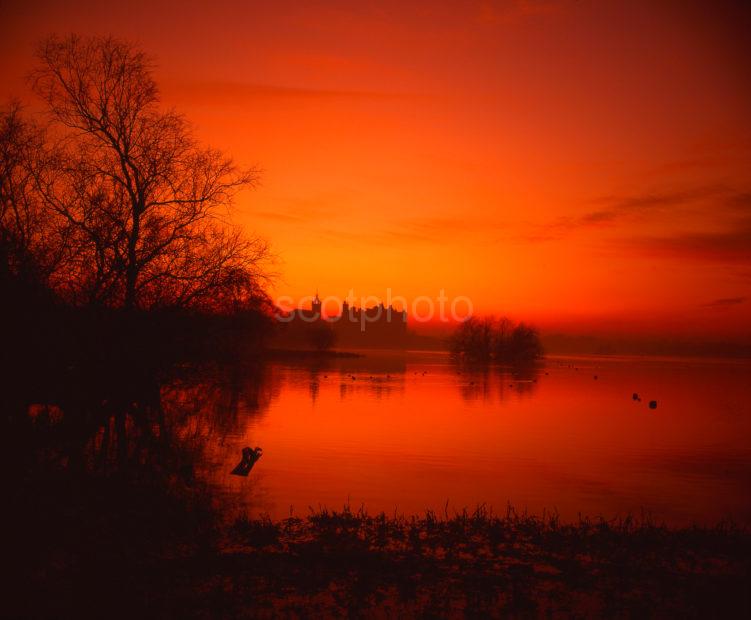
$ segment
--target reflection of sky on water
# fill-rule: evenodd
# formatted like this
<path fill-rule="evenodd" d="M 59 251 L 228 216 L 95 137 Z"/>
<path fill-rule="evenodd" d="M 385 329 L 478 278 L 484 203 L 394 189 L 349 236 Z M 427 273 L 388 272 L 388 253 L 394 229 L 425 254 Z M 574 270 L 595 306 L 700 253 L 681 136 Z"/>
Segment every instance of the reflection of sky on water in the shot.
<path fill-rule="evenodd" d="M 363 358 L 332 360 L 314 365 L 273 363 L 254 382 L 250 396 L 237 396 L 237 425 L 212 445 L 213 479 L 233 497 L 233 506 L 280 516 L 321 505 L 339 507 L 347 501 L 376 510 L 415 512 L 443 506 L 447 499 L 454 508 L 485 503 L 502 510 L 508 501 L 524 510 L 558 509 L 568 519 L 580 513 L 609 516 L 646 512 L 671 522 L 713 520 L 729 515 L 741 520 L 750 518 L 751 424 L 746 405 L 751 395 L 745 381 L 748 367 L 732 363 L 588 358 L 548 360 L 544 367 L 520 369 L 457 366 L 440 354 L 389 355 L 379 352 Z M 262 445 L 265 454 L 247 480 L 228 476 L 244 445 Z M 651 398 L 659 401 L 656 411 L 646 407 Z M 634 391 L 644 396 L 640 403 L 630 399 Z"/>

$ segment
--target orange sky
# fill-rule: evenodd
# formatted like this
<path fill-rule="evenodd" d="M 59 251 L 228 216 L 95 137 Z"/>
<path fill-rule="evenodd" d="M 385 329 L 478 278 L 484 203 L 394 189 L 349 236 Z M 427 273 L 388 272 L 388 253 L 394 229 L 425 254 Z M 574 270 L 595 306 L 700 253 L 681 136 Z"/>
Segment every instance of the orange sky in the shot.
<path fill-rule="evenodd" d="M 34 42 L 50 32 L 118 35 L 137 42 L 156 57 L 164 101 L 185 111 L 204 140 L 231 153 L 239 162 L 263 167 L 262 187 L 239 196 L 237 221 L 271 240 L 279 261 L 274 295 L 336 294 L 385 295 L 387 287 L 410 300 L 419 295 L 469 296 L 476 311 L 502 313 L 535 321 L 546 329 L 694 332 L 751 338 L 751 74 L 750 14 L 741 2 L 512 0 L 489 2 L 189 2 L 6 2 L 0 6 L 0 94 L 27 97 L 22 77 L 30 66 Z"/>

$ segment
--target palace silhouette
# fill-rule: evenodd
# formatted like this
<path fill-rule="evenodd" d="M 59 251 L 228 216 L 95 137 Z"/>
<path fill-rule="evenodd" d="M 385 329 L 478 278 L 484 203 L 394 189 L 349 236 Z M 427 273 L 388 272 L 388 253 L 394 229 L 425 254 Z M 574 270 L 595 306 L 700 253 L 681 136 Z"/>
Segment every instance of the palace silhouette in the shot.
<path fill-rule="evenodd" d="M 405 346 L 407 338 L 407 311 L 397 309 L 392 305 L 386 306 L 382 303 L 366 308 L 353 306 L 344 300 L 341 305 L 339 314 L 326 316 L 321 299 L 317 292 L 309 309 L 295 309 L 288 318 L 287 336 L 297 340 L 314 338 L 323 329 L 330 329 L 333 333 L 332 341 L 338 346 L 362 346 L 384 348 Z"/>

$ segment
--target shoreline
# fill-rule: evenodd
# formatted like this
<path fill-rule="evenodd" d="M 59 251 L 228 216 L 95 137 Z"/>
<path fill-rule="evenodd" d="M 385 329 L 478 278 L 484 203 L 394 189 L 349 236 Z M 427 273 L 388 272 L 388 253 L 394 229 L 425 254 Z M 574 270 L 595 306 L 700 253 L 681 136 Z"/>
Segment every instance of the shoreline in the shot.
<path fill-rule="evenodd" d="M 349 351 L 327 350 L 323 351 L 311 350 L 285 349 L 269 348 L 271 349 L 264 349 L 262 355 L 263 359 L 278 360 L 288 360 L 331 359 L 349 359 L 366 357 L 361 353 L 357 353 Z"/>

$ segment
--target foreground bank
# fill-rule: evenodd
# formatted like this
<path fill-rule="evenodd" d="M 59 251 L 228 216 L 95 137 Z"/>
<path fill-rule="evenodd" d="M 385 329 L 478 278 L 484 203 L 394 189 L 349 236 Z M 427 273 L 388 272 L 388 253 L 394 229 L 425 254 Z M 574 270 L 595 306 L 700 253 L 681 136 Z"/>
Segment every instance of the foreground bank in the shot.
<path fill-rule="evenodd" d="M 713 528 L 672 529 L 639 520 L 559 522 L 556 516 L 533 517 L 510 511 L 498 518 L 483 509 L 452 515 L 409 517 L 372 516 L 347 509 L 337 512 L 323 511 L 279 521 L 240 519 L 230 526 L 190 537 L 192 519 L 174 525 L 180 535 L 165 549 L 162 538 L 148 549 L 142 544 L 151 537 L 135 523 L 141 544 L 133 546 L 111 542 L 96 548 L 86 545 L 71 549 L 30 573 L 26 586 L 36 594 L 15 601 L 11 612 L 29 616 L 105 612 L 110 616 L 142 614 L 152 617 L 327 617 L 336 616 L 433 617 L 481 616 L 628 617 L 748 617 L 751 538 L 748 531 L 724 523 Z M 107 524 L 94 520 L 92 534 L 96 537 Z M 159 520 L 158 531 L 163 532 L 168 518 Z M 121 535 L 135 534 L 126 527 Z"/>

